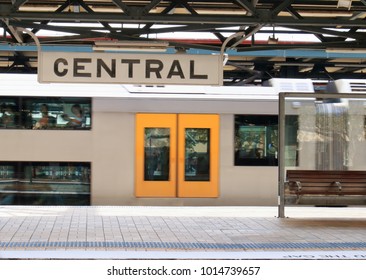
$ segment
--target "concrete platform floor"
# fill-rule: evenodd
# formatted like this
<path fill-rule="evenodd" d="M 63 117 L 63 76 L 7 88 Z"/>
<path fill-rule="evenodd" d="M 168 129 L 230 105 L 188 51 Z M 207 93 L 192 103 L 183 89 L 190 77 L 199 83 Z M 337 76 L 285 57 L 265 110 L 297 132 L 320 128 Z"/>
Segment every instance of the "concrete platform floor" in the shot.
<path fill-rule="evenodd" d="M 6 259 L 39 258 L 98 258 L 134 259 L 139 258 L 232 258 L 297 258 L 325 258 L 333 255 L 342 258 L 366 259 L 366 207 L 286 207 L 286 218 L 277 218 L 277 207 L 193 207 L 107 206 L 73 207 L 61 206 L 0 206 L 0 258 Z"/>

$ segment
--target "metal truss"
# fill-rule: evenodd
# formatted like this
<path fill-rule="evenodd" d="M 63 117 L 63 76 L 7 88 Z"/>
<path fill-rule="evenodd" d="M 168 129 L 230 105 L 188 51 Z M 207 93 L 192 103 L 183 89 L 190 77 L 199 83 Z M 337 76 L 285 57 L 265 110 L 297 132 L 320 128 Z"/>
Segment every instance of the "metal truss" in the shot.
<path fill-rule="evenodd" d="M 178 51 L 196 50 L 215 52 L 225 51 L 232 53 L 224 70 L 225 83 L 237 85 L 258 82 L 271 77 L 309 77 L 317 79 L 365 78 L 366 50 L 366 0 L 337 0 L 333 1 L 319 0 L 315 1 L 307 0 L 234 0 L 230 1 L 208 0 L 195 1 L 181 0 L 172 1 L 158 0 L 147 1 L 141 0 L 27 0 L 0 0 L 0 16 L 3 33 L 0 38 L 0 45 L 26 45 L 33 44 L 32 38 L 27 34 L 22 32 L 18 28 L 26 28 L 36 34 L 43 45 L 92 46 L 96 40 L 106 40 L 132 41 L 141 40 L 163 40 Z M 0 72 L 36 72 L 37 58 L 33 52 L 18 51 L 14 47 L 14 51 L 0 51 Z M 305 53 L 309 50 L 321 50 L 321 55 L 310 57 Z M 349 57 L 348 53 L 357 53 L 357 56 Z M 287 34 L 287 39 L 281 39 L 282 34 Z M 288 51 L 281 56 L 278 51 Z M 302 54 L 290 50 L 302 50 Z M 339 55 L 326 55 L 331 52 Z M 305 39 L 312 35 L 312 40 Z"/>

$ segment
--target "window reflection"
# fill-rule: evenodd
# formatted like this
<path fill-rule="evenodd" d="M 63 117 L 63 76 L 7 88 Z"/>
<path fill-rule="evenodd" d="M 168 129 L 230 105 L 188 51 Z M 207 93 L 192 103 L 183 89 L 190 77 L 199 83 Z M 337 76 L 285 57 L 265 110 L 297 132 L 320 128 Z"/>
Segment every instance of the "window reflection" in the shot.
<path fill-rule="evenodd" d="M 187 128 L 185 131 L 185 181 L 210 181 L 210 129 Z"/>
<path fill-rule="evenodd" d="M 60 98 L 50 97 L 45 98 L 37 97 L 2 97 L 0 100 L 0 128 L 34 129 L 91 129 L 91 98 L 59 97 Z"/>
<path fill-rule="evenodd" d="M 170 151 L 170 128 L 145 128 L 145 141 L 144 146 L 145 152 L 144 165 L 145 163 L 144 174 L 144 181 L 169 181 L 169 173 Z"/>
<path fill-rule="evenodd" d="M 2 98 L 0 102 L 0 128 L 16 128 L 19 121 L 18 105 L 16 101 L 13 99 Z"/>
<path fill-rule="evenodd" d="M 90 163 L 70 163 L 18 162 L 0 162 L 0 205 L 90 205 Z"/>
<path fill-rule="evenodd" d="M 276 166 L 278 163 L 278 117 L 270 115 L 235 115 L 235 165 L 250 166 Z M 286 155 L 285 157 L 286 165 L 291 166 L 296 166 L 298 161 L 297 156 L 297 144 L 298 118 L 295 116 L 286 116 L 286 137 L 285 141 Z"/>

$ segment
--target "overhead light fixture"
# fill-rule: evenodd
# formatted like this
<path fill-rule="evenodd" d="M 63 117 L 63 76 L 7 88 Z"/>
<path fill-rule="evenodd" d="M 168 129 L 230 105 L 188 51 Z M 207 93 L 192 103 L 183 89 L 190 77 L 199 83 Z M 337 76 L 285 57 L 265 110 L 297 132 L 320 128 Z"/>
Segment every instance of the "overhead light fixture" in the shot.
<path fill-rule="evenodd" d="M 278 44 L 278 40 L 280 39 L 273 37 L 270 36 L 267 41 L 268 44 Z"/>
<path fill-rule="evenodd" d="M 169 46 L 169 42 L 159 41 L 98 41 L 94 42 L 93 50 L 96 51 L 135 51 L 144 52 L 142 51 L 149 52 L 161 52 L 166 51 L 166 50 Z"/>
<path fill-rule="evenodd" d="M 267 41 L 268 44 L 278 44 L 278 38 L 275 37 L 275 26 L 273 26 L 273 33 L 271 37 L 270 35 Z"/>
<path fill-rule="evenodd" d="M 352 0 L 338 0 L 338 3 L 337 8 L 345 8 L 350 9 L 352 4 Z"/>
<path fill-rule="evenodd" d="M 73 7 L 73 12 L 76 13 L 80 13 L 80 5 L 78 4 L 74 4 Z"/>

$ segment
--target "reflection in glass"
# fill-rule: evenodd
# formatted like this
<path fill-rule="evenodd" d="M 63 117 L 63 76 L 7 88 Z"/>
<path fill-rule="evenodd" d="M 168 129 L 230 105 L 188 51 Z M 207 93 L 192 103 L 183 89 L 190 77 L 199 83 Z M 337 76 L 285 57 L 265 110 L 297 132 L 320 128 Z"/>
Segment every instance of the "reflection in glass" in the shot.
<path fill-rule="evenodd" d="M 235 149 L 234 153 L 236 166 L 276 166 L 278 162 L 278 117 L 273 115 L 235 115 Z M 285 158 L 286 164 L 290 166 L 297 166 L 297 155 L 298 145 L 297 141 L 298 121 L 297 116 L 290 116 L 286 116 L 286 129 L 285 150 L 286 148 Z"/>
<path fill-rule="evenodd" d="M 210 129 L 187 128 L 185 131 L 185 181 L 210 181 Z"/>
<path fill-rule="evenodd" d="M 32 129 L 90 129 L 91 112 L 90 107 L 91 105 L 89 100 L 80 98 L 78 99 L 65 98 L 57 100 L 53 99 L 46 100 L 38 99 L 30 99 L 24 100 L 29 107 L 31 112 L 31 119 Z"/>
<path fill-rule="evenodd" d="M 144 165 L 144 181 L 169 181 L 170 143 L 170 128 L 145 128 L 144 148 L 145 152 Z"/>
<path fill-rule="evenodd" d="M 277 150 L 276 141 L 272 141 L 267 145 L 267 126 L 240 126 L 238 132 L 240 139 L 242 139 L 239 149 L 240 157 L 253 159 L 256 158 L 260 159 L 265 158 L 269 154 L 276 156 Z M 276 140 L 276 137 L 270 137 Z"/>
<path fill-rule="evenodd" d="M 64 162 L 60 163 L 54 162 L 50 163 L 40 162 L 0 162 L 0 205 L 90 205 L 90 163 L 66 163 Z"/>
<path fill-rule="evenodd" d="M 92 112 L 91 107 L 91 98 L 77 97 L 0 97 L 0 129 L 9 129 L 13 128 L 20 129 L 58 129 L 56 130 L 66 129 L 87 130 L 91 129 L 91 116 Z"/>
<path fill-rule="evenodd" d="M 347 152 L 349 139 L 348 124 L 348 108 L 345 104 L 335 103 L 316 103 L 316 131 L 319 140 L 316 143 L 316 170 L 347 170 L 349 161 Z"/>
<path fill-rule="evenodd" d="M 18 105 L 15 98 L 1 98 L 0 101 L 0 128 L 16 128 L 18 127 L 19 117 Z"/>

